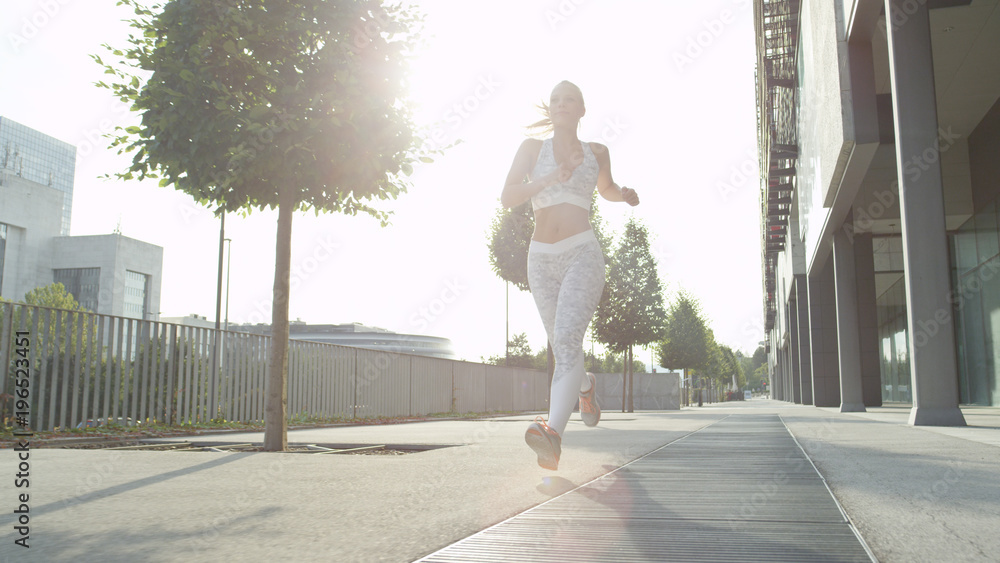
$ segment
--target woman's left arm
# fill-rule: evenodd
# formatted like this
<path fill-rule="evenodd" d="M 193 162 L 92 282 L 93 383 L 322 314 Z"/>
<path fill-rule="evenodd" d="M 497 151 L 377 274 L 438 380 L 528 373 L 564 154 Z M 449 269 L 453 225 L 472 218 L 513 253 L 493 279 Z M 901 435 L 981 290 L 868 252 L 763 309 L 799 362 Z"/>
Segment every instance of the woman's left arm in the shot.
<path fill-rule="evenodd" d="M 599 143 L 593 142 L 589 144 L 599 165 L 597 184 L 598 191 L 606 200 L 616 202 L 625 202 L 634 207 L 640 203 L 636 191 L 626 187 L 620 187 L 614 182 L 611 172 L 609 151 L 607 147 Z"/>

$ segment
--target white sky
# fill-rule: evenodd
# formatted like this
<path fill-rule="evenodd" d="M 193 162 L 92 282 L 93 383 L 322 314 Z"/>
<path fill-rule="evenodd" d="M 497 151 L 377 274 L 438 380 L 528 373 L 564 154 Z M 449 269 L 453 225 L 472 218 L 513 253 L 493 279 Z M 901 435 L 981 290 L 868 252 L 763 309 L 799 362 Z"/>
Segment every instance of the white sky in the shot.
<path fill-rule="evenodd" d="M 505 333 L 505 286 L 489 269 L 487 233 L 509 165 L 529 123 L 539 118 L 535 108 L 563 78 L 580 85 L 588 107 L 579 136 L 609 145 L 615 181 L 637 190 L 643 203 L 635 208 L 598 199 L 601 213 L 616 237 L 630 214 L 640 218 L 651 231 L 653 249 L 668 302 L 680 286 L 696 295 L 719 342 L 751 354 L 763 337 L 760 259 L 752 7 L 750 0 L 510 0 L 501 3 L 476 0 L 427 0 L 417 2 L 425 15 L 426 49 L 413 65 L 410 79 L 419 125 L 437 127 L 439 138 L 464 141 L 431 164 L 418 167 L 411 191 L 385 207 L 395 210 L 391 225 L 384 229 L 368 217 L 297 214 L 293 224 L 293 292 L 289 316 L 311 323 L 359 322 L 396 331 L 448 337 L 460 357 L 474 361 L 503 352 Z M 100 180 L 101 175 L 124 170 L 128 161 L 108 149 L 103 134 L 136 118 L 107 91 L 92 85 L 105 76 L 87 54 L 105 55 L 102 42 L 124 48 L 129 30 L 121 21 L 132 13 L 110 1 L 22 0 L 0 4 L 0 64 L 6 84 L 0 91 L 0 114 L 78 147 L 71 235 L 105 234 L 120 224 L 122 234 L 164 247 L 161 316 L 200 314 L 214 320 L 218 250 L 218 220 L 184 193 L 149 183 Z M 254 212 L 247 218 L 227 216 L 227 237 L 233 238 L 229 314 L 230 322 L 268 322 L 273 279 L 276 212 Z M 529 294 L 510 290 L 510 335 L 525 331 L 534 350 L 544 346 L 545 334 Z"/>

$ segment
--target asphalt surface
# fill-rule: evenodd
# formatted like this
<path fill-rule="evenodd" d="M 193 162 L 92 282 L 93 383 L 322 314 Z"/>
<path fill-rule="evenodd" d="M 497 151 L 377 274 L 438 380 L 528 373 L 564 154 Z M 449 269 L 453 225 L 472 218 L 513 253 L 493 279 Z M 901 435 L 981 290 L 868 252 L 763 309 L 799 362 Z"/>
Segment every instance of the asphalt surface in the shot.
<path fill-rule="evenodd" d="M 818 470 L 878 561 L 997 561 L 1000 546 L 1000 409 L 966 409 L 969 427 L 944 429 L 906 426 L 907 408 L 882 408 L 856 414 L 756 399 L 744 402 L 691 407 L 676 411 L 623 413 L 606 410 L 598 427 L 586 428 L 575 413 L 565 434 L 559 471 L 540 469 L 522 437 L 532 415 L 476 420 L 452 420 L 373 426 L 353 426 L 289 431 L 289 444 L 350 445 L 404 445 L 436 448 L 403 455 L 345 455 L 341 454 L 185 452 L 31 449 L 29 459 L 30 487 L 16 487 L 19 460 L 14 450 L 0 450 L 2 516 L 1 561 L 414 561 L 591 481 L 680 438 L 736 413 L 777 413 Z M 260 442 L 262 433 L 226 434 L 189 438 L 206 442 Z M 15 527 L 28 507 L 28 549 L 14 543 L 22 534 Z"/>

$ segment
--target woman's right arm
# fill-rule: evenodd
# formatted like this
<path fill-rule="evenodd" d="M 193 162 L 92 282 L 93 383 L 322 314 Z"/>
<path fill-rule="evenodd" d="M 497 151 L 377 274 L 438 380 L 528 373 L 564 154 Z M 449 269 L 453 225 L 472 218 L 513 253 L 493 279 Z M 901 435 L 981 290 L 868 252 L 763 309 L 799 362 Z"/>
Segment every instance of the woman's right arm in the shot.
<path fill-rule="evenodd" d="M 547 187 L 558 182 L 558 169 L 543 177 L 524 183 L 524 179 L 529 176 L 536 160 L 541 147 L 541 141 L 536 139 L 526 139 L 520 146 L 515 156 L 506 180 L 501 196 L 501 204 L 507 208 L 512 208 L 522 204 Z"/>

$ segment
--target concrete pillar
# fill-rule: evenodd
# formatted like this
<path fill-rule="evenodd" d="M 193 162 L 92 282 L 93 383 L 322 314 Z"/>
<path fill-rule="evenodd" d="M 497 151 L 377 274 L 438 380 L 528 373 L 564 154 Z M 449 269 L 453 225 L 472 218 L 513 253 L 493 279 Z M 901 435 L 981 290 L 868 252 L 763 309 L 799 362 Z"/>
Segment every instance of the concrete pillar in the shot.
<path fill-rule="evenodd" d="M 881 406 L 882 402 L 881 383 L 881 365 L 879 353 L 878 327 L 873 245 L 871 233 L 858 233 L 853 236 L 858 307 L 857 311 L 860 352 L 863 401 L 866 407 Z"/>
<path fill-rule="evenodd" d="M 797 274 L 794 281 L 797 298 L 796 303 L 796 308 L 793 314 L 797 316 L 796 347 L 798 351 L 798 364 L 801 395 L 801 403 L 807 405 L 813 405 L 813 391 L 811 367 L 811 353 L 809 323 L 809 297 L 807 277 L 803 274 Z"/>
<path fill-rule="evenodd" d="M 785 376 L 784 371 L 785 365 L 784 358 L 785 352 L 784 348 L 779 345 L 776 354 L 777 361 L 776 366 L 776 373 L 777 379 L 775 386 L 776 398 L 783 401 L 786 400 Z"/>
<path fill-rule="evenodd" d="M 795 401 L 794 387 L 793 385 L 794 373 L 792 357 L 792 352 L 790 344 L 787 338 L 786 339 L 784 351 L 785 371 L 785 400 L 794 403 Z"/>
<path fill-rule="evenodd" d="M 788 383 L 788 360 L 787 362 L 788 350 L 787 343 L 783 342 L 780 352 L 780 365 L 782 401 L 791 401 Z"/>
<path fill-rule="evenodd" d="M 858 308 L 854 249 L 848 234 L 842 229 L 838 229 L 833 236 L 833 249 L 836 295 L 838 351 L 841 398 L 840 412 L 865 412 L 861 380 L 861 366 L 858 330 Z"/>
<path fill-rule="evenodd" d="M 906 290 L 913 404 L 908 423 L 915 425 L 964 426 L 966 421 L 959 408 L 959 389 L 952 308 L 949 298 L 951 290 L 947 243 L 945 231 L 944 206 L 928 7 L 926 3 L 909 0 L 885 0 L 891 88 L 892 92 Z"/>
<path fill-rule="evenodd" d="M 800 357 L 798 345 L 798 327 L 797 302 L 798 297 L 795 293 L 793 284 L 792 294 L 794 298 L 789 301 L 787 312 L 789 336 L 789 386 L 791 394 L 790 401 L 797 404 L 801 404 L 801 382 Z"/>
<path fill-rule="evenodd" d="M 771 348 L 774 352 L 774 371 L 771 375 L 771 398 L 777 401 L 781 401 L 781 391 L 783 390 L 781 378 L 781 348 L 779 348 L 777 340 L 771 343 Z"/>
<path fill-rule="evenodd" d="M 836 316 L 836 304 L 833 280 L 833 266 L 828 262 L 811 271 L 808 278 L 810 344 L 811 356 L 811 369 L 814 405 L 820 407 L 840 406 L 839 374 L 839 361 L 837 349 Z"/>

